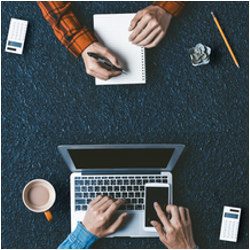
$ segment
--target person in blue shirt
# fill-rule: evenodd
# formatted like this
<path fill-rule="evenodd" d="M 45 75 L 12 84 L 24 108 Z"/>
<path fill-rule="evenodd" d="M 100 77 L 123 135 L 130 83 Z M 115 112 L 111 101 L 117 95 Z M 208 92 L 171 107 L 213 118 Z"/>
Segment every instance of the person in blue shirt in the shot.
<path fill-rule="evenodd" d="M 76 228 L 65 240 L 58 248 L 61 249 L 85 249 L 90 247 L 97 240 L 115 232 L 120 226 L 127 214 L 126 212 L 122 213 L 115 221 L 111 223 L 111 217 L 120 206 L 124 203 L 125 199 L 114 200 L 106 196 L 99 195 L 89 204 L 83 221 L 78 223 Z M 157 221 L 151 221 L 151 223 L 155 228 L 159 235 L 160 240 L 167 248 L 178 249 L 197 248 L 193 237 L 190 213 L 188 209 L 183 207 L 179 207 L 174 205 L 167 205 L 166 212 L 171 215 L 171 219 L 168 219 L 165 212 L 161 208 L 157 202 L 155 202 L 154 207 L 159 218 L 162 223 L 162 225 Z"/>

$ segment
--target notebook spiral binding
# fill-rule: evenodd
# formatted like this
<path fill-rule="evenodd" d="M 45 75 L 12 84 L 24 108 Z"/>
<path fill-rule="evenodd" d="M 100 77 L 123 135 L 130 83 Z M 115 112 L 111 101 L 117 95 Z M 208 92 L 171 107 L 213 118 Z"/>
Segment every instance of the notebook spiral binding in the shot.
<path fill-rule="evenodd" d="M 141 47 L 142 62 L 142 81 L 145 81 L 146 76 L 145 67 L 145 48 L 143 47 Z"/>

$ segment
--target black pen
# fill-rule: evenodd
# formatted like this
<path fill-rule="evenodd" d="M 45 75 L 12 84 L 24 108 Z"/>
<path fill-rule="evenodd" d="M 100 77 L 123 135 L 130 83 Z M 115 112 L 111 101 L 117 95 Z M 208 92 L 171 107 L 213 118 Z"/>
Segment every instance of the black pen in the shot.
<path fill-rule="evenodd" d="M 116 71 L 121 71 L 122 73 L 126 73 L 126 71 L 121 68 L 119 68 L 114 65 L 108 61 L 104 59 L 96 54 L 91 52 L 87 52 L 88 56 L 95 58 L 97 60 L 102 63 L 106 65 L 112 69 Z"/>

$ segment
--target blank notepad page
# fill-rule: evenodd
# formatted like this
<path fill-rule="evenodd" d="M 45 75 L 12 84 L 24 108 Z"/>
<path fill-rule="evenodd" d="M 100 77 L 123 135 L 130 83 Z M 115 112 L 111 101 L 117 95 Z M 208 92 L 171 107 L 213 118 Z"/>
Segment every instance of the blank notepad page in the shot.
<path fill-rule="evenodd" d="M 115 77 L 114 77 L 106 81 L 96 78 L 96 85 L 128 84 L 142 84 L 146 83 L 145 60 L 145 48 L 137 46 L 131 43 L 128 39 L 131 32 L 128 31 L 129 26 L 131 21 L 135 14 L 98 14 L 94 16 L 94 29 L 97 36 L 101 43 L 105 45 L 109 49 L 116 55 L 124 70 L 128 73 Z"/>

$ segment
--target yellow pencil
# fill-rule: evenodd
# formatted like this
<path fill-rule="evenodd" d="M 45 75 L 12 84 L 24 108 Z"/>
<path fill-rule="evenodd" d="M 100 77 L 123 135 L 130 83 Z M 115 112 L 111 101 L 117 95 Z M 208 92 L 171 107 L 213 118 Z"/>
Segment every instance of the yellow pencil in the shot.
<path fill-rule="evenodd" d="M 214 20 L 215 24 L 216 24 L 219 31 L 229 51 L 237 67 L 240 68 L 239 64 L 232 50 L 230 45 L 229 44 L 225 35 L 218 21 L 213 12 L 211 12 L 211 14 Z"/>

